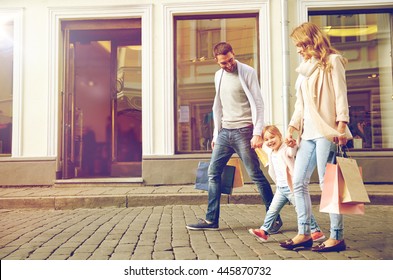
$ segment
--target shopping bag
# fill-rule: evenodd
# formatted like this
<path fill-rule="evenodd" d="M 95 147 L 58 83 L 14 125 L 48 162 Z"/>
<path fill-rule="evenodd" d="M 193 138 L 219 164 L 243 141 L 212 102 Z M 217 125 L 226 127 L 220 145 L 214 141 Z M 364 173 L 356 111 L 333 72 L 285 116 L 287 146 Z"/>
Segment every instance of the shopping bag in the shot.
<path fill-rule="evenodd" d="M 361 169 L 359 168 L 355 159 L 342 157 L 335 157 L 340 171 L 343 177 L 344 181 L 343 187 L 340 194 L 341 198 L 341 202 L 346 203 L 360 203 L 358 202 L 369 203 L 370 200 L 365 187 L 363 181 L 361 173 Z"/>
<path fill-rule="evenodd" d="M 236 168 L 233 166 L 226 165 L 224 168 L 221 178 L 221 193 L 226 194 L 232 194 L 234 178 Z M 208 191 L 208 172 L 209 162 L 205 162 L 201 161 L 202 162 L 199 162 L 196 174 L 195 189 L 204 190 L 204 191 Z"/>
<path fill-rule="evenodd" d="M 265 168 L 266 166 L 267 168 L 269 157 L 268 159 L 268 154 L 266 152 L 263 148 L 255 148 L 255 152 L 256 152 L 259 159 Z"/>
<path fill-rule="evenodd" d="M 202 161 L 198 163 L 198 167 L 196 171 L 196 178 L 195 185 L 195 189 L 198 189 L 207 191 L 208 189 L 208 172 L 209 162 L 202 162 Z"/>
<path fill-rule="evenodd" d="M 226 194 L 232 194 L 232 193 L 234 186 L 234 180 L 236 172 L 236 167 L 234 166 L 226 165 L 221 176 L 221 193 Z"/>
<path fill-rule="evenodd" d="M 242 187 L 244 184 L 243 176 L 241 166 L 240 159 L 235 157 L 233 157 L 228 161 L 227 166 L 233 166 L 235 167 L 235 171 L 233 184 L 233 188 L 235 188 Z"/>
<path fill-rule="evenodd" d="M 320 212 L 332 213 L 337 214 L 364 214 L 365 210 L 364 203 L 342 203 L 340 195 L 340 187 L 342 188 L 344 184 L 344 179 L 341 173 L 337 164 L 327 163 L 326 168 L 324 179 L 324 184 L 321 196 L 320 207 Z"/>

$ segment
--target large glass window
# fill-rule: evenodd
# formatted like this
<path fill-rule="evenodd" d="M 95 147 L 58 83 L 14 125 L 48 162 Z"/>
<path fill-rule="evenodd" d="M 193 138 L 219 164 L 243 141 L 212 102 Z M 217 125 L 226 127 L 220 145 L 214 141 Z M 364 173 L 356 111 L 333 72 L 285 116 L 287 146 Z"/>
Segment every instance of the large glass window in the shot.
<path fill-rule="evenodd" d="M 175 86 L 175 114 L 176 130 L 175 140 L 177 153 L 201 153 L 210 150 L 213 131 L 212 106 L 215 94 L 214 81 L 214 74 L 219 68 L 214 59 L 213 52 L 214 45 L 221 41 L 227 41 L 232 45 L 237 59 L 257 69 L 259 64 L 258 59 L 258 14 L 242 14 L 240 15 L 180 16 L 175 18 L 175 75 L 176 79 Z"/>
<path fill-rule="evenodd" d="M 328 35 L 334 47 L 341 51 L 348 60 L 347 71 L 348 98 L 350 109 L 350 121 L 349 126 L 355 139 L 348 144 L 354 149 L 393 149 L 393 93 L 392 70 L 392 26 L 393 10 L 357 10 L 359 11 L 310 12 L 309 20 L 321 26 Z"/>
<path fill-rule="evenodd" d="M 13 99 L 12 95 L 13 89 L 13 58 L 14 50 L 13 43 L 14 25 L 13 20 L 6 16 L 0 15 L 0 60 L 1 64 L 0 69 L 0 155 L 10 155 L 12 147 L 12 103 Z"/>

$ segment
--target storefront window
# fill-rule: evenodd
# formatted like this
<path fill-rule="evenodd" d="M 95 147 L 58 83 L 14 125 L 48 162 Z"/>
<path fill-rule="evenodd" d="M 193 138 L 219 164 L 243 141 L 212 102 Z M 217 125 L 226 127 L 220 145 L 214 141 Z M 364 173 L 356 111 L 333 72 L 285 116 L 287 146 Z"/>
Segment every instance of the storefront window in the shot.
<path fill-rule="evenodd" d="M 348 97 L 350 109 L 350 121 L 349 125 L 354 138 L 349 144 L 351 148 L 363 150 L 372 149 L 393 149 L 393 109 L 392 52 L 392 25 L 393 11 L 389 10 L 375 11 L 361 11 L 310 12 L 309 20 L 319 25 L 328 35 L 334 47 L 341 51 L 349 61 L 346 74 L 348 89 Z"/>
<path fill-rule="evenodd" d="M 177 153 L 202 153 L 210 150 L 213 131 L 212 106 L 215 94 L 214 81 L 214 74 L 219 68 L 214 59 L 213 52 L 214 45 L 221 41 L 227 41 L 232 45 L 237 59 L 253 67 L 258 70 L 258 14 L 243 14 L 242 15 L 208 16 L 197 16 L 175 17 L 175 44 L 176 64 L 175 75 L 176 79 L 175 86 L 175 111 L 176 133 L 175 137 Z"/>
<path fill-rule="evenodd" d="M 13 39 L 14 27 L 13 20 L 8 17 L 0 15 L 0 60 L 1 64 L 0 71 L 0 139 L 0 155 L 10 155 L 12 146 L 12 104 L 13 96 L 12 98 L 13 86 L 13 52 L 14 54 Z"/>

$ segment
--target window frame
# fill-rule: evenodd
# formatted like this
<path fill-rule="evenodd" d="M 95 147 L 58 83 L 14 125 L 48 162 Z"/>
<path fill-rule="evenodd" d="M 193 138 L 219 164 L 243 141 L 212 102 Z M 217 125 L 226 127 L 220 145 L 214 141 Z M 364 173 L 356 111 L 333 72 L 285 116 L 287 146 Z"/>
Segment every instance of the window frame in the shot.
<path fill-rule="evenodd" d="M 22 125 L 21 124 L 22 118 L 21 114 L 22 110 L 22 82 L 23 78 L 22 73 L 22 57 L 23 35 L 23 24 L 24 8 L 10 8 L 8 9 L 0 9 L 0 16 L 4 16 L 9 17 L 13 20 L 14 26 L 14 35 L 13 58 L 13 72 L 12 74 L 13 78 L 12 85 L 12 141 L 11 154 L 2 154 L 1 157 L 17 157 L 21 156 L 21 129 Z"/>
<path fill-rule="evenodd" d="M 162 67 L 164 85 L 163 89 L 164 111 L 164 115 L 163 124 L 165 128 L 162 132 L 163 146 L 163 155 L 175 155 L 175 127 L 174 104 L 175 106 L 174 95 L 175 88 L 174 81 L 174 20 L 174 16 L 189 15 L 221 14 L 236 13 L 257 13 L 259 16 L 258 21 L 259 41 L 263 43 L 263 47 L 261 46 L 258 54 L 259 58 L 259 70 L 261 89 L 263 94 L 265 106 L 265 119 L 267 123 L 272 119 L 271 76 L 271 64 L 270 47 L 271 43 L 270 30 L 270 11 L 269 0 L 262 0 L 258 1 L 249 1 L 245 2 L 233 1 L 227 1 L 225 6 L 219 3 L 204 3 L 204 6 L 199 3 L 178 3 L 164 4 L 164 22 L 163 26 L 164 42 L 162 53 L 164 60 Z"/>
<path fill-rule="evenodd" d="M 299 0 L 297 4 L 298 15 L 298 24 L 308 21 L 309 13 L 318 14 L 327 14 L 326 11 L 330 13 L 338 13 L 335 11 L 340 11 L 340 13 L 350 12 L 354 12 L 358 14 L 364 11 L 370 11 L 375 10 L 375 12 L 378 12 L 386 10 L 390 11 L 393 7 L 393 3 L 389 0 L 379 0 L 378 2 L 367 0 L 360 0 L 355 2 L 348 0 L 303 0 Z M 357 150 L 352 151 L 353 156 L 365 156 L 370 155 L 371 151 L 374 156 L 393 156 L 393 148 L 377 148 L 367 149 L 363 149 Z M 298 61 L 300 64 L 301 59 L 299 56 Z M 393 45 L 392 48 L 393 51 Z"/>
<path fill-rule="evenodd" d="M 234 14 L 219 14 L 199 15 L 195 16 L 191 15 L 185 16 L 174 16 L 174 29 L 177 30 L 177 22 L 185 20 L 203 20 L 216 19 L 220 20 L 241 19 L 256 19 L 256 26 L 258 26 L 258 13 L 236 13 Z M 195 141 L 195 135 L 193 129 L 191 127 L 190 138 L 191 143 L 187 143 L 191 146 L 191 150 L 181 150 L 177 139 L 179 131 L 179 117 L 175 110 L 174 114 L 175 132 L 175 154 L 202 154 L 207 152 L 204 150 L 193 150 L 192 148 L 193 138 Z M 213 101 L 210 103 L 205 101 L 197 102 L 195 101 L 190 104 L 189 113 L 191 119 L 196 119 L 195 112 L 200 111 L 206 112 L 211 111 Z M 197 53 L 197 57 L 201 57 L 202 55 L 199 48 L 201 39 L 199 30 L 197 31 L 195 41 L 195 46 Z M 256 58 L 258 67 L 260 63 L 258 54 L 260 47 L 260 41 L 258 37 L 258 29 L 255 40 L 257 43 L 257 51 L 255 55 Z M 174 103 L 175 101 L 174 108 L 178 108 L 183 107 L 179 104 L 177 104 L 178 96 L 178 90 L 175 82 L 174 87 L 174 96 L 175 94 Z M 208 44 L 208 55 L 207 59 L 211 59 L 213 55 L 213 43 L 211 40 Z M 175 54 L 177 51 L 177 35 L 174 33 L 174 42 Z M 211 82 L 213 88 L 214 86 L 214 72 L 208 77 Z M 177 65 L 176 54 L 174 60 L 174 64 Z M 176 66 L 174 76 L 177 80 Z M 259 78 L 259 68 L 256 70 Z M 200 76 L 208 75 L 204 73 L 199 75 Z M 217 28 L 216 28 L 211 30 L 222 30 Z M 241 60 L 238 55 L 236 57 Z M 198 127 L 198 123 L 194 125 Z M 235 47 L 234 51 L 237 54 Z M 210 148 L 205 150 L 210 151 Z M 219 69 L 218 65 L 216 70 Z"/>

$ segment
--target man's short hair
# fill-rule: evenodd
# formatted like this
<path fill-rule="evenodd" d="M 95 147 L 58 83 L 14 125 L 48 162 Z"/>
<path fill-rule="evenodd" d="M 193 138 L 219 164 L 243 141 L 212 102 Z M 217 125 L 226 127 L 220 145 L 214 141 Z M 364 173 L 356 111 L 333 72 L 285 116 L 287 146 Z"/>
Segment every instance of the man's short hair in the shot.
<path fill-rule="evenodd" d="M 232 46 L 228 43 L 224 42 L 220 42 L 215 45 L 213 51 L 215 59 L 218 55 L 225 55 L 229 53 L 229 52 L 233 52 Z"/>

